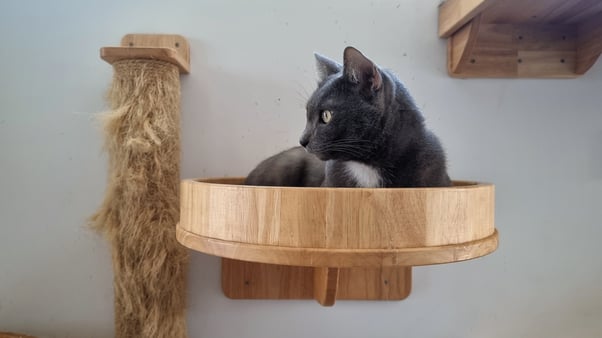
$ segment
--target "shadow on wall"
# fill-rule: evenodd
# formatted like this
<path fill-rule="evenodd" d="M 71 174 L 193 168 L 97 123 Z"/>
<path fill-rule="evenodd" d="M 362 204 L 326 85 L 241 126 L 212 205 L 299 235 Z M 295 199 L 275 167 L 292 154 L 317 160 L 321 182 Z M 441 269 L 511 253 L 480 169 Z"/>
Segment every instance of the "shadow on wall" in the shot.
<path fill-rule="evenodd" d="M 62 245 L 53 252 L 47 252 L 47 260 L 21 274 L 18 280 L 14 280 L 12 284 L 2 286 L 6 293 L 0 297 L 0 317 L 4 323 L 10 323 L 7 327 L 0 326 L 0 331 L 5 330 L 33 335 L 37 338 L 49 338 L 80 337 L 101 338 L 113 336 L 113 295 L 112 280 L 113 276 L 111 264 L 110 249 L 101 236 L 97 235 L 85 226 L 83 219 L 82 224 L 76 231 L 80 233 L 78 237 L 79 245 Z M 96 257 L 87 264 L 85 270 L 72 269 L 74 257 L 87 258 Z M 43 283 L 58 272 L 69 283 Z M 34 321 L 21 315 L 32 311 L 45 314 Z M 93 295 L 99 299 L 92 300 L 77 295 Z M 65 301 L 64 297 L 71 297 L 70 301 Z"/>
<path fill-rule="evenodd" d="M 591 179 L 602 181 L 602 153 L 600 147 L 602 144 L 602 131 L 600 131 L 596 134 L 595 141 L 592 145 L 590 149 L 589 148 L 590 162 L 589 164 Z"/>

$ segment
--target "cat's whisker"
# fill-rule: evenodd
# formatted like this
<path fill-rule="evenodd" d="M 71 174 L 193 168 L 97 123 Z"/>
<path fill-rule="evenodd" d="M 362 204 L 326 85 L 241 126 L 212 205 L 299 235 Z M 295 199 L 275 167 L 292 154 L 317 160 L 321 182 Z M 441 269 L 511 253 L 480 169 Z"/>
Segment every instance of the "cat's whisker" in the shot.
<path fill-rule="evenodd" d="M 356 157 L 361 157 L 365 156 L 366 152 L 362 149 L 359 149 L 355 147 L 347 147 L 334 145 L 330 145 L 327 147 L 325 147 L 326 151 L 343 153 L 349 155 Z"/>
<path fill-rule="evenodd" d="M 370 143 L 352 142 L 336 142 L 335 145 L 355 146 L 368 146 L 375 145 L 375 143 Z"/>
<path fill-rule="evenodd" d="M 360 145 L 362 144 L 357 144 L 349 143 L 347 144 L 339 142 L 334 142 L 324 146 L 324 148 L 331 149 L 350 149 L 358 151 L 362 151 L 366 149 L 366 146 Z"/>
<path fill-rule="evenodd" d="M 304 86 L 298 81 L 292 81 L 296 88 L 295 91 L 302 103 L 304 107 L 306 103 L 309 100 L 310 94 Z"/>
<path fill-rule="evenodd" d="M 334 147 L 345 149 L 352 149 L 361 153 L 369 153 L 373 152 L 375 147 L 371 145 L 353 144 L 343 144 L 337 143 L 331 145 Z"/>
<path fill-rule="evenodd" d="M 367 144 L 374 145 L 379 144 L 376 142 L 368 140 L 350 139 L 343 139 L 341 140 L 336 140 L 331 143 L 334 144 Z"/>

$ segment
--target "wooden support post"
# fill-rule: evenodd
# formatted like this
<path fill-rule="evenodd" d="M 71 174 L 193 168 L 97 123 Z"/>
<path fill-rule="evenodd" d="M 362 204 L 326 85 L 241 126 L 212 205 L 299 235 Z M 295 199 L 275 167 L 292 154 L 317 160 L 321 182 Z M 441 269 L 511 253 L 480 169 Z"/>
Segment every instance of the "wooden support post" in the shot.
<path fill-rule="evenodd" d="M 337 293 L 339 278 L 339 268 L 320 267 L 316 267 L 314 270 L 314 298 L 323 306 L 330 306 L 334 305 Z"/>

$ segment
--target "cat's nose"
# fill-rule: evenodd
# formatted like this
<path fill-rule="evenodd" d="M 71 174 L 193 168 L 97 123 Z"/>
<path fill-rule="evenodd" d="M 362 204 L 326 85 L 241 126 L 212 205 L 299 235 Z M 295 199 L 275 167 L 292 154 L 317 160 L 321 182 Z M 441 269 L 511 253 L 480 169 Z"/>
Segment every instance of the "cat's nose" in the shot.
<path fill-rule="evenodd" d="M 301 146 L 305 147 L 307 146 L 309 142 L 309 138 L 303 137 L 299 140 L 299 141 L 301 145 Z"/>

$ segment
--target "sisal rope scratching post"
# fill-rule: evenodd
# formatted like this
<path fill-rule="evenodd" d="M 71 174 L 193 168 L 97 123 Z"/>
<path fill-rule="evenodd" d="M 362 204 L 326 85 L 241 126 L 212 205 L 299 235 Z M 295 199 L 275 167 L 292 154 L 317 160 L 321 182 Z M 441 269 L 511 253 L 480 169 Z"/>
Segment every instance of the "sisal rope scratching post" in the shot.
<path fill-rule="evenodd" d="M 179 72 L 188 72 L 188 44 L 182 37 L 171 35 L 126 35 L 122 41 L 122 47 L 106 47 L 101 49 L 101 57 L 114 66 L 114 77 L 108 96 L 112 112 L 105 115 L 105 146 L 109 155 L 109 183 L 103 204 L 91 220 L 91 226 L 105 234 L 111 243 L 114 277 L 116 337 L 159 337 L 180 338 L 187 337 L 185 319 L 185 281 L 188 253 L 176 240 L 175 228 L 179 219 L 180 117 L 180 91 Z"/>

